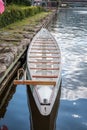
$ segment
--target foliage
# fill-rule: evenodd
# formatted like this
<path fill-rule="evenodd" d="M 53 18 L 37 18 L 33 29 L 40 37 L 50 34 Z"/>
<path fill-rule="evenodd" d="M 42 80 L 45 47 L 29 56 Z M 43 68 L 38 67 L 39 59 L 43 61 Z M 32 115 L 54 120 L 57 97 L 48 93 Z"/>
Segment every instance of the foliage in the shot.
<path fill-rule="evenodd" d="M 15 6 L 10 6 L 10 7 L 6 9 L 5 13 L 3 13 L 0 17 L 0 28 L 3 27 L 4 27 L 19 20 L 21 20 L 27 17 L 32 16 L 44 10 L 42 9 L 44 8 L 37 6 L 39 7 L 34 6 L 28 7 L 24 7 L 24 6 L 19 8 L 19 6 L 17 6 L 13 5 Z"/>
<path fill-rule="evenodd" d="M 32 0 L 6 0 L 6 3 L 9 4 L 13 3 L 16 4 L 21 4 L 26 5 L 30 5 L 31 1 Z"/>

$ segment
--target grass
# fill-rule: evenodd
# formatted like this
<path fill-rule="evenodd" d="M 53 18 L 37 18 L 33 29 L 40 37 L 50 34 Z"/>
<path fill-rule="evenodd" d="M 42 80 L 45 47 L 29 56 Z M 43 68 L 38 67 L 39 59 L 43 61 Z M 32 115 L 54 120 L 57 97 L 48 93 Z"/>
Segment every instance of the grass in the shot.
<path fill-rule="evenodd" d="M 6 30 L 10 31 L 10 29 L 16 29 L 20 28 L 25 25 L 34 25 L 38 24 L 40 20 L 46 17 L 50 12 L 42 12 L 40 13 L 35 15 L 28 18 L 26 18 L 20 21 L 15 22 L 15 23 L 8 25 L 8 26 L 1 29 L 0 30 Z"/>
<path fill-rule="evenodd" d="M 16 39 L 21 39 L 24 37 L 21 35 L 27 32 L 26 30 L 23 30 L 28 27 L 32 27 L 32 29 L 35 25 L 39 25 L 39 24 L 43 18 L 44 18 L 51 12 L 42 12 L 40 13 L 35 15 L 24 19 L 20 21 L 18 21 L 5 27 L 1 29 L 0 30 L 1 38 L 4 39 L 15 39 L 17 35 L 18 38 Z M 0 43 L 3 44 L 3 42 Z M 7 44 L 9 44 L 8 41 Z M 14 43 L 15 42 L 11 43 L 14 44 Z"/>

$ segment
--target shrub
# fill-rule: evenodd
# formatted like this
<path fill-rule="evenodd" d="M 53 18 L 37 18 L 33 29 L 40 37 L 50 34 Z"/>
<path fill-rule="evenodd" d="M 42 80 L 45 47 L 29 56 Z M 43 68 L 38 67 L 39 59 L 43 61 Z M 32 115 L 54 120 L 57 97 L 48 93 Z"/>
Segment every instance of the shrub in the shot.
<path fill-rule="evenodd" d="M 4 27 L 19 20 L 21 20 L 27 17 L 32 16 L 44 10 L 43 9 L 43 8 L 38 6 L 36 7 L 37 6 L 23 7 L 19 7 L 14 5 L 14 6 L 11 7 L 11 6 L 7 8 L 5 12 L 1 15 L 0 16 L 0 28 L 3 27 Z"/>

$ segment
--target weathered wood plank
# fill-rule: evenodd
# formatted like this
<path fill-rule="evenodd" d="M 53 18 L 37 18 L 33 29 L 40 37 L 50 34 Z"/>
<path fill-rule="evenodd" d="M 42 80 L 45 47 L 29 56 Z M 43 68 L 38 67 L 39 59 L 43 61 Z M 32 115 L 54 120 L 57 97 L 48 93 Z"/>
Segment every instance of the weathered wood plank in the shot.
<path fill-rule="evenodd" d="M 56 48 L 33 48 L 33 47 L 30 49 L 35 50 L 59 50 Z"/>
<path fill-rule="evenodd" d="M 30 54 L 32 53 L 45 54 L 60 54 L 60 52 L 45 52 L 35 51 L 31 51 Z"/>
<path fill-rule="evenodd" d="M 54 57 L 53 59 L 48 58 L 50 59 L 37 59 L 39 58 L 35 59 L 31 58 L 33 59 L 28 60 L 30 61 L 41 62 L 43 62 L 41 63 L 46 62 L 44 63 L 49 62 L 47 63 L 51 62 L 55 62 L 55 61 Z M 58 59 L 57 57 L 56 62 L 59 62 L 59 58 Z"/>
<path fill-rule="evenodd" d="M 51 85 L 55 86 L 56 84 L 56 82 L 54 81 L 43 81 L 31 80 L 14 80 L 14 85 L 22 84 L 27 85 Z"/>
<path fill-rule="evenodd" d="M 47 64 L 45 63 L 49 64 L 47 63 L 52 64 L 60 64 L 60 62 L 55 62 L 43 61 L 29 61 L 29 63 L 34 63 L 39 64 L 37 63 Z"/>
<path fill-rule="evenodd" d="M 29 58 L 60 58 L 60 56 L 29 56 Z"/>
<path fill-rule="evenodd" d="M 58 78 L 58 76 L 56 75 L 32 75 L 33 78 Z"/>
<path fill-rule="evenodd" d="M 41 70 L 59 70 L 59 68 L 46 68 L 34 67 L 30 67 L 30 69 Z"/>
<path fill-rule="evenodd" d="M 38 44 L 38 43 L 32 46 L 35 47 L 39 47 L 37 46 L 48 47 L 56 47 L 56 45 L 54 44 L 49 44 L 51 45 L 47 44 L 40 44 L 42 43 Z"/>

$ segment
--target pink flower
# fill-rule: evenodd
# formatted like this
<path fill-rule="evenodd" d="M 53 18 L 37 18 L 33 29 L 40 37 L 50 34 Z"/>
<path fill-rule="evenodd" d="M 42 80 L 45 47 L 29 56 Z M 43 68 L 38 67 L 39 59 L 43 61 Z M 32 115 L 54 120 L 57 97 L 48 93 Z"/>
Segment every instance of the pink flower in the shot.
<path fill-rule="evenodd" d="M 2 0 L 0 0 L 0 13 L 1 15 L 4 11 L 5 10 L 4 3 Z"/>

